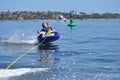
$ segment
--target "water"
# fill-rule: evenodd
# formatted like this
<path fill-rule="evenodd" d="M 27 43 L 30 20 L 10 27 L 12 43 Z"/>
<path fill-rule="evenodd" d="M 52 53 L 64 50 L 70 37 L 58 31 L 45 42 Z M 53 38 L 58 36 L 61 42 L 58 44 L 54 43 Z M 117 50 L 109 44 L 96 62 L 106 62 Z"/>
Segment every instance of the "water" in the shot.
<path fill-rule="evenodd" d="M 56 41 L 49 44 L 43 44 L 30 52 L 18 61 L 8 69 L 6 71 L 5 68 L 17 58 L 24 53 L 37 45 L 37 41 L 36 39 L 37 35 L 36 31 L 40 29 L 41 27 L 41 23 L 45 21 L 43 20 L 39 20 L 41 21 L 0 21 L 0 72 L 5 71 L 2 73 L 0 73 L 0 80 L 120 80 L 120 75 L 119 77 L 120 71 L 120 53 L 119 55 L 120 49 L 120 20 L 75 20 L 75 22 L 77 26 L 72 29 L 68 27 L 67 28 L 68 22 L 58 22 L 50 20 L 46 21 L 55 29 L 60 33 L 61 37 L 60 39 Z"/>

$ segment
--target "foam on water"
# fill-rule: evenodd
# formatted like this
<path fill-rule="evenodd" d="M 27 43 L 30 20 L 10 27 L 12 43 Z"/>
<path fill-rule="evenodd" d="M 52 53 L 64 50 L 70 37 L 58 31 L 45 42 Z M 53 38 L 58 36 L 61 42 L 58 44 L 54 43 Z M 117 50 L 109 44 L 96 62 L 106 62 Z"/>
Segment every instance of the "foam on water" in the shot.
<path fill-rule="evenodd" d="M 12 77 L 17 76 L 18 76 L 29 73 L 39 72 L 42 71 L 46 71 L 50 69 L 48 68 L 19 68 L 17 69 L 9 69 L 4 72 L 3 73 L 3 74 L 0 73 L 0 80 L 2 78 Z M 4 69 L 0 69 L 0 72 L 1 72 L 5 70 Z"/>
<path fill-rule="evenodd" d="M 5 39 L 1 38 L 0 42 L 9 43 L 22 43 L 20 44 L 24 43 L 29 44 L 33 44 L 37 43 L 37 39 L 36 36 L 32 35 L 28 35 L 30 36 L 23 34 L 19 34 L 21 35 L 15 34 L 11 36 L 7 39 Z"/>
<path fill-rule="evenodd" d="M 1 42 L 8 43 L 17 43 L 19 44 L 22 43 L 20 44 L 24 43 L 29 44 L 33 44 L 37 43 L 37 40 L 32 39 L 30 40 L 11 40 L 7 39 L 9 40 L 1 40 Z"/>

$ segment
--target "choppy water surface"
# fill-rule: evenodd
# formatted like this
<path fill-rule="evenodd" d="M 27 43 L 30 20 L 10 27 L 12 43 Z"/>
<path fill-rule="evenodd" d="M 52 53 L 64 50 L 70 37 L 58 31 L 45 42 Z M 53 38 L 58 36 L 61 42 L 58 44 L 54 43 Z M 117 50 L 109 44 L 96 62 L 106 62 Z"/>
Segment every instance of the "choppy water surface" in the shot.
<path fill-rule="evenodd" d="M 75 20 L 75 22 L 77 26 L 72 29 L 67 26 L 69 22 L 59 22 L 50 20 L 46 21 L 49 22 L 52 27 L 60 33 L 61 37 L 60 39 L 54 42 L 47 44 L 43 44 L 30 52 L 18 61 L 13 65 L 12 65 L 10 69 L 5 70 L 5 68 L 17 58 L 24 53 L 37 45 L 37 41 L 36 39 L 37 35 L 36 31 L 40 29 L 41 29 L 41 23 L 45 21 L 41 20 L 39 21 L 0 21 L 0 72 L 5 71 L 6 72 L 0 73 L 0 80 L 120 80 L 120 75 L 119 77 L 120 71 L 120 20 Z"/>

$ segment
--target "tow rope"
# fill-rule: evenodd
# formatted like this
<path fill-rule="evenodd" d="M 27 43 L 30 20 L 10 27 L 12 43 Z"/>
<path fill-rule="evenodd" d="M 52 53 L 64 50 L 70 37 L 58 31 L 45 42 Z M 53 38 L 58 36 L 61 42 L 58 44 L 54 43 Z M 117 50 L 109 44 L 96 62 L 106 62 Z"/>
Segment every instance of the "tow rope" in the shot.
<path fill-rule="evenodd" d="M 0 70 L 0 75 L 3 75 L 6 71 L 7 70 L 10 68 L 18 61 L 26 55 L 31 51 L 35 49 L 43 43 L 45 43 L 43 42 L 47 39 L 47 35 L 44 40 L 37 45 L 31 48 L 25 52 L 13 61 L 11 61 L 13 62 L 6 67 L 6 68 L 1 71 Z"/>

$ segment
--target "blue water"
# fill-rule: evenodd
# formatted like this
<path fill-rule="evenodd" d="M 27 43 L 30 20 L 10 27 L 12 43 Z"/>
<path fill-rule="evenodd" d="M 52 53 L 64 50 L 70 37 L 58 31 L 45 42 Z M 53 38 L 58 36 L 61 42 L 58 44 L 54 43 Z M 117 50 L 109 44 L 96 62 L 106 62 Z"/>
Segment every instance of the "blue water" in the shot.
<path fill-rule="evenodd" d="M 59 32 L 61 36 L 60 39 L 54 42 L 47 44 L 43 44 L 40 46 L 31 51 L 14 64 L 9 69 L 5 70 L 6 67 L 10 64 L 17 58 L 29 50 L 37 45 L 37 33 L 36 31 L 41 29 L 41 23 L 45 21 L 46 20 L 32 21 L 28 21 L 0 21 L 0 80 L 120 80 L 120 75 L 119 77 L 120 71 L 120 20 L 75 20 L 75 22 L 77 26 L 71 29 L 71 28 L 67 26 L 69 22 L 60 22 L 51 20 L 47 20 L 49 22 L 52 27 L 57 31 Z"/>

